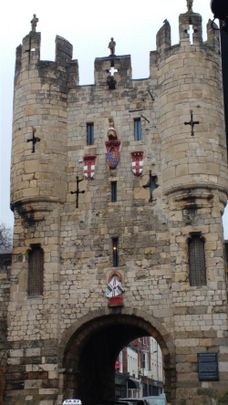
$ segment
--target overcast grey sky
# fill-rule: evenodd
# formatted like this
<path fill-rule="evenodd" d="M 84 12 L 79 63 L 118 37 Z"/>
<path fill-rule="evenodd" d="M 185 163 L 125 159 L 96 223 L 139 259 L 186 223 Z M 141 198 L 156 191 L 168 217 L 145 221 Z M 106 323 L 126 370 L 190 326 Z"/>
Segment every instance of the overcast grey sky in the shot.
<path fill-rule="evenodd" d="M 155 49 L 156 33 L 166 17 L 169 21 L 172 29 L 172 44 L 178 43 L 178 15 L 186 11 L 186 0 L 142 0 L 138 1 L 126 0 L 105 1 L 101 0 L 67 0 L 60 2 L 52 0 L 40 0 L 36 2 L 29 0 L 9 0 L 4 3 L 4 9 L 1 13 L 0 38 L 0 50 L 1 54 L 0 75 L 1 86 L 0 101 L 1 126 L 0 139 L 0 156 L 1 160 L 0 173 L 0 223 L 3 222 L 11 227 L 13 223 L 13 216 L 9 208 L 11 135 L 12 119 L 13 88 L 15 55 L 15 49 L 21 43 L 22 39 L 30 30 L 30 22 L 35 12 L 39 20 L 37 31 L 41 32 L 41 59 L 54 60 L 55 36 L 59 34 L 72 43 L 74 49 L 73 56 L 79 63 L 80 84 L 88 84 L 93 83 L 93 71 L 94 61 L 96 57 L 108 56 L 108 44 L 110 37 L 114 37 L 117 44 L 116 51 L 117 55 L 132 54 L 133 78 L 149 77 L 149 52 Z M 194 0 L 193 10 L 200 13 L 203 17 L 204 33 L 205 37 L 205 27 L 208 20 L 212 15 L 210 8 L 210 0 Z M 225 219 L 227 232 L 228 236 L 228 220 Z"/>

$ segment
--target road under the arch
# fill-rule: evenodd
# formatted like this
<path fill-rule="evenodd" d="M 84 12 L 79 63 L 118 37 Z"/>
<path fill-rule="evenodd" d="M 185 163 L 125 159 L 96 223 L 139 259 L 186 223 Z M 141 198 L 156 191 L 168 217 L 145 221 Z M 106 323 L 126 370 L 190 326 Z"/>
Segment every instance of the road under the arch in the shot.
<path fill-rule="evenodd" d="M 95 405 L 99 403 L 109 401 L 115 398 L 115 362 L 119 352 L 130 342 L 138 337 L 149 336 L 153 336 L 157 340 L 161 347 L 163 354 L 164 367 L 167 393 L 169 398 L 171 377 L 170 356 L 163 338 L 155 328 L 147 322 L 138 317 L 125 315 L 109 315 L 89 321 L 73 334 L 66 347 L 64 356 L 63 365 L 65 370 L 64 383 L 64 398 L 80 398 L 85 405 Z"/>

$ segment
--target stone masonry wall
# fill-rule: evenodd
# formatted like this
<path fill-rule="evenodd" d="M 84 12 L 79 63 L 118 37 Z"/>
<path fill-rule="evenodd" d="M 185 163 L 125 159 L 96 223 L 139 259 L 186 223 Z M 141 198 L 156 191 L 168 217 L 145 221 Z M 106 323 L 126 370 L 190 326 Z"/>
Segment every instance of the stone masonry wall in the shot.
<path fill-rule="evenodd" d="M 143 313 L 156 320 L 155 333 L 165 341 L 168 335 L 176 352 L 176 386 L 171 386 L 173 405 L 213 404 L 227 391 L 228 364 L 227 351 L 227 297 L 224 262 L 221 217 L 227 197 L 227 170 L 222 98 L 220 57 L 216 35 L 208 29 L 208 43 L 202 43 L 199 14 L 189 12 L 180 16 L 180 44 L 170 47 L 170 28 L 167 24 L 158 32 L 157 50 L 150 55 L 150 78 L 132 81 L 130 55 L 99 58 L 95 60 L 95 85 L 78 86 L 77 61 L 72 60 L 72 47 L 62 38 L 58 36 L 56 62 L 43 62 L 39 60 L 40 34 L 35 32 L 26 37 L 17 51 L 14 110 L 14 123 L 11 194 L 15 217 L 14 242 L 10 303 L 8 313 L 8 339 L 10 347 L 7 393 L 7 404 L 33 404 L 52 405 L 61 403 L 64 389 L 61 377 L 63 362 L 60 346 L 65 336 L 78 322 L 93 313 L 108 311 L 108 302 L 104 292 L 111 275 L 116 272 L 120 275 L 125 290 L 123 311 Z M 201 232 L 205 240 L 207 285 L 199 287 L 190 287 L 187 242 L 191 232 Z M 28 254 L 31 244 L 40 244 L 44 252 L 44 291 L 42 296 L 33 298 L 27 296 Z M 219 381 L 199 382 L 196 353 L 217 352 L 219 360 Z M 105 143 L 111 120 L 121 143 L 120 160 L 116 169 L 111 170 L 107 165 Z M 83 158 L 87 155 L 97 155 L 94 179 L 83 178 Z M 143 174 L 135 177 L 131 168 L 131 152 L 143 152 Z M 119 266 L 112 267 L 112 238 L 118 238 Z M 134 118 L 142 118 L 142 140 L 134 140 Z M 94 123 L 94 145 L 86 145 L 86 123 Z M 110 89 L 107 82 L 107 73 L 113 64 L 118 71 L 113 75 L 116 82 L 115 89 Z M 195 30 L 194 45 L 190 44 L 186 31 L 190 18 Z M 150 195 L 147 185 L 150 174 L 157 177 L 157 186 Z M 36 143 L 34 154 L 28 141 L 34 128 L 40 141 Z M 117 181 L 117 202 L 111 202 L 111 181 Z M 195 126 L 193 135 L 191 126 L 185 124 L 190 118 L 190 112 L 199 123 Z M 75 195 L 77 175 L 81 181 L 78 208 Z M 31 55 L 25 54 L 30 38 L 35 50 Z"/>
<path fill-rule="evenodd" d="M 0 404 L 3 405 L 3 395 L 5 388 L 5 379 L 7 360 L 7 351 L 8 347 L 7 342 L 7 309 L 9 301 L 9 297 L 10 287 L 9 280 L 11 261 L 11 256 L 10 252 L 1 252 L 0 255 Z"/>

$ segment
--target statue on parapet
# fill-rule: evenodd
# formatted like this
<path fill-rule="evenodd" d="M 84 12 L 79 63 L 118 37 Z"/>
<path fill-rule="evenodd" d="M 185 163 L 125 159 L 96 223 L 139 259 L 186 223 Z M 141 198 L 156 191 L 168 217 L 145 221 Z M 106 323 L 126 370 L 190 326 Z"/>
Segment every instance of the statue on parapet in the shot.
<path fill-rule="evenodd" d="M 36 30 L 37 24 L 39 20 L 36 16 L 36 14 L 33 14 L 33 19 L 31 21 L 31 26 L 32 30 L 30 31 L 35 32 L 36 32 Z"/>
<path fill-rule="evenodd" d="M 115 56 L 115 52 L 116 42 L 115 42 L 113 37 L 112 37 L 109 43 L 108 47 L 110 50 L 110 56 Z"/>
<path fill-rule="evenodd" d="M 193 0 L 187 0 L 187 4 L 188 12 L 193 12 L 192 8 L 193 6 Z"/>

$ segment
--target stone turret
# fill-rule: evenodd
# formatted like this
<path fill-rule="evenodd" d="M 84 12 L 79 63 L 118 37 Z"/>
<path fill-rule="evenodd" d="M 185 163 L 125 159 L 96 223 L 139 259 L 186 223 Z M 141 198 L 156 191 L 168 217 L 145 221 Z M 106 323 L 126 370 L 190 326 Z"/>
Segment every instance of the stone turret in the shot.
<path fill-rule="evenodd" d="M 224 110 L 222 92 L 221 59 L 218 41 L 218 34 L 208 23 L 208 42 L 202 42 L 202 28 L 200 15 L 188 10 L 185 14 L 181 14 L 179 18 L 180 44 L 176 46 L 168 47 L 169 39 L 168 23 L 166 23 L 158 35 L 157 43 L 159 44 L 157 58 L 157 64 L 159 68 L 158 86 L 160 91 L 158 98 L 160 116 L 159 120 L 162 149 L 162 173 L 164 190 L 165 194 L 196 188 L 216 189 L 227 192 L 227 175 L 226 146 L 224 134 Z M 192 38 L 190 38 L 189 29 L 192 29 Z M 160 49 L 165 49 L 165 53 L 161 53 Z"/>
<path fill-rule="evenodd" d="M 66 186 L 66 169 L 67 135 L 66 131 L 67 121 L 67 93 L 70 87 L 75 87 L 78 82 L 78 70 L 77 61 L 72 61 L 72 45 L 62 37 L 56 36 L 56 55 L 55 62 L 40 61 L 40 33 L 33 30 L 23 39 L 23 44 L 17 47 L 15 77 L 13 137 L 11 183 L 11 203 L 12 209 L 16 208 L 21 215 L 28 219 L 35 220 L 42 220 L 45 212 L 50 210 L 53 203 L 61 203 L 65 202 Z"/>

